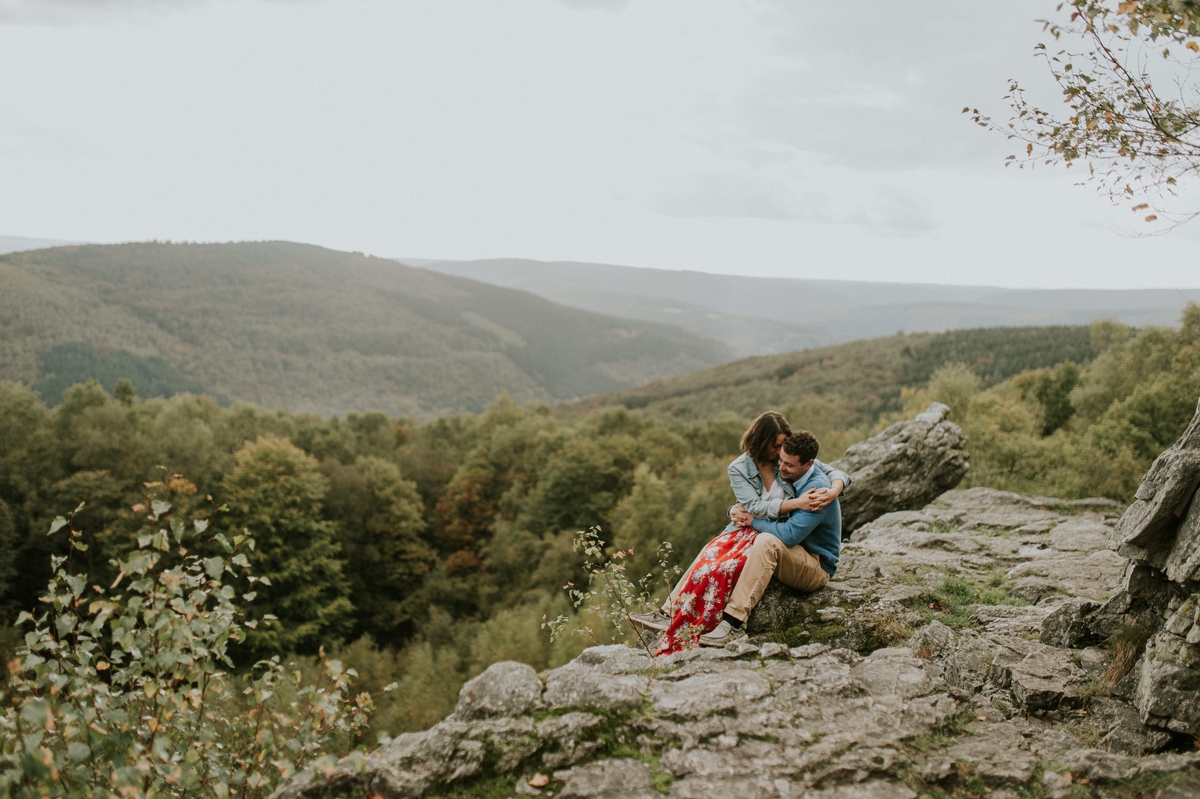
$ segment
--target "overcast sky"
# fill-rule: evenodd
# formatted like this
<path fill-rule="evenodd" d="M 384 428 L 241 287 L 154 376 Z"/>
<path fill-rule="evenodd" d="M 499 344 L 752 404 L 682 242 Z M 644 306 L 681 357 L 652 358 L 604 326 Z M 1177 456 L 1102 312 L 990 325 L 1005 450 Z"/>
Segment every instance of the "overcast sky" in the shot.
<path fill-rule="evenodd" d="M 0 234 L 87 241 L 287 239 L 382 255 L 439 258 L 526 257 L 755 275 L 1043 287 L 1200 287 L 1200 221 L 1166 236 L 1137 238 L 1131 213 L 1074 184 L 1075 174 L 1061 169 L 1005 170 L 1012 144 L 974 126 L 959 112 L 967 104 L 1006 118 L 1006 79 L 1018 76 L 1053 104 L 1052 84 L 1030 53 L 1058 0 L 941 0 L 841 3 L 781 0 L 0 0 Z"/>

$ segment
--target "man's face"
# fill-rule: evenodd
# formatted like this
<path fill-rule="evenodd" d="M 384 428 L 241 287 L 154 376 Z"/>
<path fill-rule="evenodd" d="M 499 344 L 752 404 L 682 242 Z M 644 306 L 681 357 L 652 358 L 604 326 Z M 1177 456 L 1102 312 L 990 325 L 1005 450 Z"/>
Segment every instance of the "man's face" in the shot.
<path fill-rule="evenodd" d="M 813 464 L 813 459 L 801 464 L 797 456 L 790 454 L 781 449 L 779 456 L 779 468 L 781 477 L 786 480 L 793 481 L 804 475 Z"/>

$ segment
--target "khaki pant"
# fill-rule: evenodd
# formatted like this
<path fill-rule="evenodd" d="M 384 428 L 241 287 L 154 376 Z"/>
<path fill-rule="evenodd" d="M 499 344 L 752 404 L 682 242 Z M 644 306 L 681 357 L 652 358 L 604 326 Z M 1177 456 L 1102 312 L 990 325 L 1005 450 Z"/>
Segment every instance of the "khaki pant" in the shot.
<path fill-rule="evenodd" d="M 743 622 L 747 621 L 751 611 L 760 599 L 772 577 L 776 577 L 786 585 L 803 592 L 813 592 L 825 586 L 831 578 L 820 565 L 819 558 L 808 551 L 801 545 L 789 548 L 775 536 L 760 533 L 755 539 L 742 571 L 723 611 Z M 673 590 L 667 608 L 672 606 L 695 566 L 694 562 Z"/>

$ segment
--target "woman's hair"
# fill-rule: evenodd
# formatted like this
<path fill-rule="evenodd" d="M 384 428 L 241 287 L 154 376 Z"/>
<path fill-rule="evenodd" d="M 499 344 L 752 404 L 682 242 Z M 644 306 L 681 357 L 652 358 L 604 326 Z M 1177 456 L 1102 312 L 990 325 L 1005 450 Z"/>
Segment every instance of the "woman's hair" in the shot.
<path fill-rule="evenodd" d="M 770 460 L 770 450 L 780 434 L 791 434 L 792 431 L 786 420 L 779 412 L 767 411 L 755 419 L 743 435 L 740 442 L 740 447 L 757 463 L 764 463 Z"/>

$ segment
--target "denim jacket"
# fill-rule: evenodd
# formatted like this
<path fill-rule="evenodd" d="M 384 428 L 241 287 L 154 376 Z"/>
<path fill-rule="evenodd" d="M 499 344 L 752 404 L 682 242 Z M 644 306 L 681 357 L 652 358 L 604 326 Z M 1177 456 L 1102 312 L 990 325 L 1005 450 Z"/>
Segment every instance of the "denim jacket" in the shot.
<path fill-rule="evenodd" d="M 767 501 L 762 498 L 765 491 L 764 482 L 757 466 L 746 452 L 729 464 L 728 471 L 735 498 L 753 516 L 770 520 L 779 520 L 782 500 L 778 499 Z M 831 482 L 838 479 L 842 480 L 844 487 L 843 492 L 849 490 L 852 481 L 847 473 L 833 468 L 819 460 L 815 460 L 814 467 L 825 473 Z M 787 500 L 795 497 L 794 486 L 788 481 L 781 479 L 776 465 L 774 479 L 780 485 Z M 737 528 L 732 522 L 727 526 L 726 532 Z"/>

